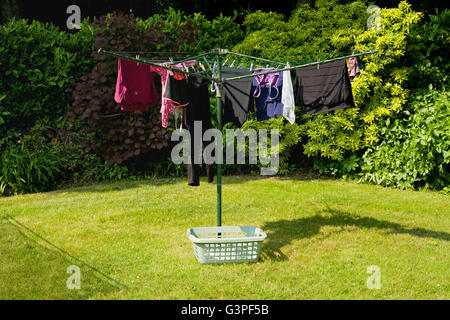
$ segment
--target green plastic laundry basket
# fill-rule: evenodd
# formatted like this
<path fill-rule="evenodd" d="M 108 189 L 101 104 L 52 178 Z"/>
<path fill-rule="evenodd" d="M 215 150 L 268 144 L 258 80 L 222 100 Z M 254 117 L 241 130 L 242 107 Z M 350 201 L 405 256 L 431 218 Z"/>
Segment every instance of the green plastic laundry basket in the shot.
<path fill-rule="evenodd" d="M 191 228 L 187 230 L 187 235 L 193 244 L 194 253 L 198 261 L 203 264 L 220 263 L 232 263 L 255 262 L 258 260 L 262 243 L 268 236 L 260 229 L 253 226 L 244 226 L 236 227 L 230 226 L 228 227 L 207 227 Z"/>

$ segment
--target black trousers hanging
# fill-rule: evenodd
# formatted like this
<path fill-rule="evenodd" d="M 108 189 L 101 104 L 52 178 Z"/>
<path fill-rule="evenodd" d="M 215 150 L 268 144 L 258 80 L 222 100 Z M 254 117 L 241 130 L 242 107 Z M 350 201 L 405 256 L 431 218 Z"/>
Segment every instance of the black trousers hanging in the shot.
<path fill-rule="evenodd" d="M 202 164 L 195 164 L 195 160 L 196 156 L 203 162 L 201 154 L 196 155 L 195 152 L 203 153 L 203 150 L 205 146 L 202 139 L 204 132 L 212 127 L 211 118 L 210 101 L 208 87 L 208 81 L 190 75 L 187 80 L 187 92 L 189 105 L 183 108 L 183 120 L 182 118 L 183 127 L 190 132 L 191 138 L 191 164 L 188 164 L 188 184 L 191 186 L 199 186 L 199 179 L 202 168 Z M 206 165 L 206 172 L 209 184 L 214 181 L 214 165 Z M 202 126 L 201 137 L 195 136 L 194 133 L 194 122 L 201 121 Z M 195 150 L 195 139 L 201 144 L 199 150 Z"/>
<path fill-rule="evenodd" d="M 302 106 L 304 113 L 309 114 L 326 112 L 353 107 L 354 104 L 351 85 L 345 60 L 341 60 L 317 66 L 312 66 L 296 69 L 296 78 L 294 84 L 294 93 L 296 105 Z"/>

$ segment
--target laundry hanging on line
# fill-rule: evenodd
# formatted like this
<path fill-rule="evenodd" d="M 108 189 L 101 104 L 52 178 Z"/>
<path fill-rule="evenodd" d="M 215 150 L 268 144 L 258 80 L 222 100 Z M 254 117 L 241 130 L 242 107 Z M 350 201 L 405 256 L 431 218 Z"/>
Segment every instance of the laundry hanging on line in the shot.
<path fill-rule="evenodd" d="M 262 121 L 282 115 L 291 123 L 295 123 L 295 105 L 301 106 L 306 114 L 331 111 L 354 106 L 349 77 L 359 75 L 359 69 L 356 58 L 349 60 L 350 67 L 348 69 L 344 60 L 320 65 L 296 69 L 296 76 L 293 86 L 289 71 L 278 72 L 275 68 L 253 70 L 255 77 L 239 79 L 224 82 L 222 95 L 223 113 L 223 123 L 232 122 L 240 128 L 247 119 L 248 113 L 256 111 L 257 121 Z M 174 112 L 176 107 L 187 106 L 189 101 L 185 86 L 178 82 L 186 79 L 185 75 L 162 68 L 119 59 L 119 66 L 116 90 L 116 101 L 122 104 L 122 110 L 147 110 L 149 105 L 155 104 L 158 97 L 150 72 L 156 72 L 161 76 L 162 94 L 161 112 L 162 116 L 162 126 L 167 127 L 169 114 Z M 247 75 L 252 72 L 248 69 L 224 67 L 222 71 L 223 79 Z M 174 64 L 172 62 L 158 63 L 162 66 L 169 66 L 180 69 L 195 66 L 197 62 L 192 60 L 186 62 Z M 263 75 L 257 73 L 271 71 L 275 72 Z M 166 94 L 167 86 L 172 93 Z"/>
<path fill-rule="evenodd" d="M 348 59 L 349 64 L 349 68 L 348 68 L 350 80 L 351 80 L 356 77 L 359 76 L 360 72 L 360 68 L 356 57 L 352 57 Z"/>
<path fill-rule="evenodd" d="M 223 87 L 222 98 L 221 98 L 223 109 L 223 123 L 234 123 L 236 126 L 241 127 L 247 119 L 247 114 L 249 113 L 250 93 L 253 81 L 252 77 L 223 82 Z M 224 67 L 222 70 L 222 76 L 225 78 L 237 77 L 246 75 L 252 72 L 248 69 L 243 69 Z"/>
<path fill-rule="evenodd" d="M 175 76 L 178 74 L 171 71 L 163 68 L 152 66 L 151 70 L 157 73 L 161 76 L 162 92 L 162 98 L 161 109 L 160 111 L 162 115 L 162 126 L 167 129 L 168 123 L 168 117 L 169 113 L 174 113 L 174 104 L 172 100 L 166 98 L 164 95 L 169 77 L 170 76 Z M 165 66 L 170 66 L 174 68 L 181 69 L 184 67 L 191 67 L 198 63 L 194 60 L 191 61 L 174 64 L 170 62 L 161 63 L 158 65 Z"/>
<path fill-rule="evenodd" d="M 117 103 L 121 104 L 121 110 L 128 111 L 148 110 L 149 106 L 156 104 L 159 98 L 152 75 L 152 71 L 150 66 L 142 64 L 138 64 L 132 61 L 122 59 L 118 59 L 118 74 L 116 83 L 115 100 Z"/>
<path fill-rule="evenodd" d="M 262 75 L 256 75 L 252 84 L 252 92 L 253 98 L 250 103 L 254 103 L 256 113 L 258 121 L 263 121 L 283 115 L 284 106 L 282 101 L 283 73 L 278 72 L 273 68 L 266 68 L 264 69 L 256 69 L 254 72 L 255 74 L 268 71 L 275 71 L 273 73 Z"/>
<path fill-rule="evenodd" d="M 347 67 L 345 59 L 325 64 L 300 68 L 296 69 L 296 78 L 294 84 L 294 92 L 296 105 L 303 107 L 303 112 L 307 114 L 319 113 L 354 107 L 354 103 L 351 85 Z"/>
<path fill-rule="evenodd" d="M 189 76 L 187 81 L 183 81 L 187 86 L 189 105 L 182 107 L 182 123 L 184 128 L 189 131 L 191 139 L 191 146 L 190 162 L 187 166 L 188 176 L 188 185 L 193 186 L 199 186 L 199 179 L 202 166 L 202 157 L 205 146 L 203 140 L 203 136 L 206 130 L 213 128 L 211 121 L 211 113 L 208 86 L 209 88 L 209 81 L 193 76 Z M 212 183 L 214 178 L 214 165 L 205 164 L 205 166 L 208 183 Z M 200 122 L 202 130 L 197 135 L 194 129 L 194 122 Z"/>

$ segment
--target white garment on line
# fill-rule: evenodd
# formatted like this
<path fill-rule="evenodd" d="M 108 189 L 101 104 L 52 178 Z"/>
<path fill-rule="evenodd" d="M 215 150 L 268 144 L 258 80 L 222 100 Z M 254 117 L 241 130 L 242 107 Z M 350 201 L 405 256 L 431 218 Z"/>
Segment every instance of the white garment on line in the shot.
<path fill-rule="evenodd" d="M 285 119 L 289 121 L 291 124 L 295 123 L 295 105 L 293 88 L 290 71 L 283 71 L 282 97 L 281 101 L 284 106 L 283 107 L 283 115 Z"/>

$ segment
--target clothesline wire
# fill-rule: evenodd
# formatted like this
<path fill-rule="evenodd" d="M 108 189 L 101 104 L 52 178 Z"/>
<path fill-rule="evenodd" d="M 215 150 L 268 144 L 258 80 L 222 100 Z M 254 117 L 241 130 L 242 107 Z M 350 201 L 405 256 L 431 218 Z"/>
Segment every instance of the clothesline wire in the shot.
<path fill-rule="evenodd" d="M 234 64 L 238 66 L 234 66 L 233 68 L 242 69 L 249 69 L 250 66 L 253 65 L 252 69 L 270 67 L 276 67 L 276 68 L 280 67 L 280 63 L 263 63 L 265 62 L 256 63 L 251 61 L 243 60 L 236 60 Z M 290 61 L 290 65 L 295 64 L 300 64 L 313 62 L 318 60 L 312 59 L 306 59 L 304 60 Z M 154 59 L 140 58 L 146 61 L 148 61 L 156 63 L 165 63 L 169 62 L 167 59 Z M 200 60 L 199 63 L 202 63 L 213 64 L 217 61 L 213 60 L 208 60 L 204 59 L 206 60 Z M 177 60 L 173 60 L 173 62 L 171 61 L 170 60 L 170 64 L 176 64 L 181 63 L 181 62 Z M 243 65 L 247 65 L 249 67 L 239 67 Z M 227 64 L 223 63 L 222 66 L 227 66 Z M 189 61 L 188 59 L 186 62 Z M 232 61 L 227 61 L 230 62 Z"/>
<path fill-rule="evenodd" d="M 291 66 L 275 70 L 278 72 L 294 70 L 301 68 L 323 64 L 346 59 L 359 56 L 376 53 L 379 50 L 373 50 L 375 51 L 371 51 L 344 56 L 323 60 L 318 60 L 314 62 L 298 65 Z M 231 81 L 236 80 L 253 77 L 256 75 L 252 73 L 252 74 L 235 77 L 234 77 L 223 79 L 223 81 Z M 267 74 L 274 73 L 273 69 L 272 71 L 258 72 L 258 75 L 263 75 Z"/>
<path fill-rule="evenodd" d="M 180 60 L 175 60 L 175 58 L 179 58 L 183 60 L 195 59 L 195 57 L 199 57 L 211 55 L 213 52 L 167 52 L 145 51 L 119 51 L 115 53 L 122 54 L 138 54 L 153 53 L 158 55 L 156 57 L 148 58 L 143 57 L 146 59 L 156 59 L 156 60 L 165 58 L 167 59 L 171 58 L 175 61 L 180 62 Z M 314 52 L 300 53 L 296 52 L 280 53 L 278 49 L 278 51 L 272 51 L 277 53 L 276 56 L 293 57 L 315 57 L 318 55 L 350 55 L 355 53 L 353 52 Z M 238 53 L 227 51 L 227 55 L 232 55 L 243 57 L 245 58 L 256 59 L 273 63 L 286 65 L 287 64 L 279 61 L 270 60 L 268 57 L 265 58 L 247 55 L 247 54 Z M 174 54 L 188 54 L 195 54 L 195 56 L 191 55 L 189 57 L 183 56 L 174 56 Z M 224 58 L 229 59 L 231 57 L 227 56 Z M 264 51 L 265 54 L 270 51 Z M 242 62 L 248 60 L 239 60 Z M 168 55 L 161 55 L 163 54 L 170 54 Z"/>
<path fill-rule="evenodd" d="M 173 57 L 174 54 L 197 55 L 208 54 L 212 52 L 196 51 L 118 51 L 115 53 L 132 54 L 158 54 L 161 58 L 163 54 L 168 54 L 168 57 Z M 349 52 L 351 51 L 344 51 L 340 52 L 336 51 L 332 52 L 305 52 L 307 53 L 290 52 L 280 53 L 281 48 L 277 50 L 265 50 L 260 53 L 276 53 L 276 56 L 310 56 L 320 54 L 325 54 L 329 55 L 336 54 L 345 54 L 345 55 L 353 53 L 355 51 Z M 254 56 L 249 55 L 253 58 Z"/>
<path fill-rule="evenodd" d="M 186 71 L 182 69 L 166 66 L 161 65 L 156 63 L 150 62 L 144 59 L 127 56 L 116 53 L 111 51 L 107 51 L 100 48 L 98 51 L 98 53 L 128 60 L 148 65 L 168 70 L 189 75 L 194 75 L 200 78 L 211 80 L 212 78 L 204 75 L 204 73 L 194 72 L 190 71 Z"/>
<path fill-rule="evenodd" d="M 171 64 L 182 63 L 200 57 L 205 57 L 209 55 L 225 55 L 229 54 L 272 63 L 278 63 L 285 66 L 284 68 L 263 72 L 258 72 L 259 75 L 263 75 L 278 72 L 294 70 L 300 68 L 323 64 L 359 56 L 371 54 L 378 52 L 378 50 L 369 51 L 360 53 L 353 53 L 349 55 L 323 60 L 319 59 L 315 62 L 305 63 L 298 65 L 286 66 L 289 64 L 284 63 L 238 53 L 231 52 L 223 49 L 215 49 L 213 51 L 199 55 L 183 59 L 182 61 L 170 61 Z M 115 52 L 103 50 L 104 49 L 99 48 L 98 53 L 117 57 L 145 64 L 188 75 L 194 75 L 201 78 L 218 82 L 226 82 L 241 79 L 253 77 L 256 75 L 249 70 L 249 74 L 241 76 L 235 77 L 218 79 L 214 74 L 214 72 L 210 73 L 203 71 L 192 71 L 161 65 L 150 59 L 144 59 L 127 56 Z M 210 75 L 212 76 L 207 76 L 206 74 Z"/>

